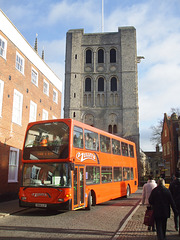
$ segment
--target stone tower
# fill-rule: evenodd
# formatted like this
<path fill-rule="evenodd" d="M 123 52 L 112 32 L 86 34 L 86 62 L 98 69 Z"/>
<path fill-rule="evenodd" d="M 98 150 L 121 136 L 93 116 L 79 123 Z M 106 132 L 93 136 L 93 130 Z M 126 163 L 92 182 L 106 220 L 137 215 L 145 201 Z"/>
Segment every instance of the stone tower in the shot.
<path fill-rule="evenodd" d="M 136 35 L 136 29 L 133 27 L 120 27 L 117 32 L 105 33 L 85 34 L 83 29 L 68 30 L 66 37 L 66 52 L 65 75 L 64 111 L 64 118 L 72 118 L 120 136 L 134 141 L 139 149 L 139 118 L 138 95 L 137 62 Z"/>

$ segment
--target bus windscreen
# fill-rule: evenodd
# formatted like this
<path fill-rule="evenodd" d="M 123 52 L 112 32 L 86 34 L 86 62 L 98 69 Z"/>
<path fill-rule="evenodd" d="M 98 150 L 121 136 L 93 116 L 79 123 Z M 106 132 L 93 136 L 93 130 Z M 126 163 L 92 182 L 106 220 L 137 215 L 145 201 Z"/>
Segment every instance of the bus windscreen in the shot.
<path fill-rule="evenodd" d="M 25 160 L 58 159 L 65 159 L 68 157 L 69 153 L 69 128 L 66 123 L 60 122 L 47 122 L 49 123 L 40 124 L 36 124 L 31 127 L 28 131 L 26 137 L 23 155 L 23 159 Z"/>
<path fill-rule="evenodd" d="M 23 168 L 23 172 L 22 176 L 23 176 L 22 186 L 25 187 L 37 187 L 41 186 L 56 187 L 70 187 L 71 185 L 70 177 L 71 175 L 70 165 L 67 163 L 26 163 Z"/>

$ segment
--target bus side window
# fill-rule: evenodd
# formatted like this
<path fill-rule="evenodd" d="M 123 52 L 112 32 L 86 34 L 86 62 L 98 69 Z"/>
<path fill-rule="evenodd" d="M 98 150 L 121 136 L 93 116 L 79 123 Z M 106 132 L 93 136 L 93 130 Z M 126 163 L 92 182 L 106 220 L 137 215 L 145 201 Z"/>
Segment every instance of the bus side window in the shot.
<path fill-rule="evenodd" d="M 122 181 L 122 168 L 120 167 L 114 167 L 113 172 L 114 170 L 114 182 L 121 181 Z"/>
<path fill-rule="evenodd" d="M 100 167 L 91 166 L 87 166 L 86 169 L 86 183 L 87 185 L 94 184 L 99 184 L 100 182 Z"/>
<path fill-rule="evenodd" d="M 129 145 L 129 151 L 130 157 L 134 158 L 134 149 L 133 145 Z"/>
<path fill-rule="evenodd" d="M 121 143 L 122 153 L 123 156 L 128 156 L 128 144 L 123 142 Z"/>
<path fill-rule="evenodd" d="M 124 167 L 123 170 L 123 180 L 125 181 L 130 180 L 130 169 L 128 167 Z"/>
<path fill-rule="evenodd" d="M 133 168 L 131 168 L 131 180 L 135 179 L 134 178 L 134 175 Z"/>
<path fill-rule="evenodd" d="M 102 167 L 101 170 L 101 179 L 102 183 L 112 182 L 112 167 Z"/>
<path fill-rule="evenodd" d="M 121 155 L 120 144 L 120 142 L 118 140 L 112 139 L 112 153 L 117 155 Z"/>
<path fill-rule="evenodd" d="M 92 150 L 99 151 L 99 143 L 98 134 L 96 133 L 85 129 L 84 131 L 85 139 L 85 148 L 88 149 Z"/>
<path fill-rule="evenodd" d="M 74 147 L 83 148 L 83 129 L 76 126 L 74 126 L 73 137 L 73 145 Z"/>
<path fill-rule="evenodd" d="M 110 153 L 111 151 L 111 145 L 110 138 L 102 135 L 100 135 L 100 146 L 101 152 Z"/>

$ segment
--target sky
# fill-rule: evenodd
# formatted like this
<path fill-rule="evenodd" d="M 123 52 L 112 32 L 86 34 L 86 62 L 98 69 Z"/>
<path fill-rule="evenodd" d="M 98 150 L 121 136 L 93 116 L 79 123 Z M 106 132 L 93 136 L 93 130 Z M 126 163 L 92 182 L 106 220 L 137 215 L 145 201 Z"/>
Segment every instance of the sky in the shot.
<path fill-rule="evenodd" d="M 165 113 L 170 114 L 171 108 L 180 108 L 180 0 L 104 0 L 104 32 L 118 32 L 118 27 L 133 26 L 136 28 L 137 43 L 137 56 L 145 56 L 138 65 L 139 118 L 140 134 L 140 148 L 144 151 L 155 151 L 155 146 L 150 140 L 152 133 L 151 126 L 158 126 L 158 121 L 163 119 Z M 102 0 L 4 0 L 0 0 L 0 8 L 12 22 L 33 48 L 35 42 L 36 34 L 38 34 L 38 53 L 41 55 L 43 47 L 45 52 L 45 61 L 62 81 L 64 81 L 66 36 L 67 31 L 71 29 L 78 29 L 83 28 L 85 33 L 98 33 L 102 31 Z"/>

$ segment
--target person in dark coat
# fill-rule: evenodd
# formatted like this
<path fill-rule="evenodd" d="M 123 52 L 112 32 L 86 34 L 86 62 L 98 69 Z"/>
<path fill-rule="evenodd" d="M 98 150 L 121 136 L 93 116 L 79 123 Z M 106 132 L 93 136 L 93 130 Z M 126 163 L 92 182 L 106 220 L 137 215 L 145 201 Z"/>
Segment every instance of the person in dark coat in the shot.
<path fill-rule="evenodd" d="M 177 211 L 175 203 L 171 194 L 170 190 L 165 187 L 165 182 L 163 178 L 160 178 L 158 181 L 158 186 L 152 190 L 151 194 L 149 198 L 149 203 L 152 205 L 154 213 L 154 220 L 155 218 L 157 236 L 158 240 L 165 240 L 166 238 L 166 234 L 167 220 L 170 216 L 170 206 L 171 206 L 175 215 L 177 215 Z"/>
<path fill-rule="evenodd" d="M 174 216 L 175 226 L 175 228 L 178 232 L 179 230 L 179 236 L 180 234 L 180 223 L 179 219 L 180 213 L 180 171 L 177 171 L 175 175 L 175 179 L 173 181 L 170 185 L 169 190 L 170 190 L 176 205 L 178 211 L 178 215 L 176 216 Z"/>

